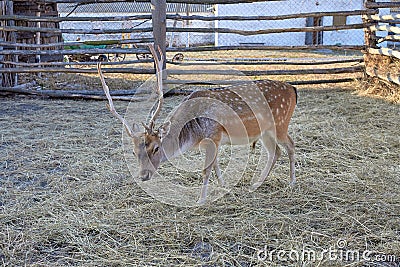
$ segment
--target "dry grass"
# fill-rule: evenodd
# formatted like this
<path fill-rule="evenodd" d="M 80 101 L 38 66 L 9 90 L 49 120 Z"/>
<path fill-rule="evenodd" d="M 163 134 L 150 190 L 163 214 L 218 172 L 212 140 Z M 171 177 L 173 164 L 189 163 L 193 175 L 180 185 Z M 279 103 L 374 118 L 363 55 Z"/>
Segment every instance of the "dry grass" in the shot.
<path fill-rule="evenodd" d="M 363 96 L 374 97 L 380 98 L 390 102 L 400 104 L 400 86 L 392 83 L 390 83 L 374 77 L 368 77 L 370 78 L 365 78 L 357 82 L 356 87 L 359 94 Z"/>
<path fill-rule="evenodd" d="M 400 104 L 400 86 L 394 83 L 389 82 L 384 80 L 373 77 L 366 77 L 357 83 L 356 87 L 360 95 L 375 97 L 381 98 L 393 103 Z M 382 74 L 385 76 L 389 73 L 394 76 L 399 75 L 400 64 L 400 60 L 396 59 L 396 58 L 383 55 L 375 55 L 366 54 L 364 57 L 366 68 L 371 68 L 376 69 L 377 72 Z"/>
<path fill-rule="evenodd" d="M 150 197 L 134 183 L 123 158 L 121 143 L 121 125 L 107 112 L 103 102 L 68 101 L 22 98 L 3 98 L 0 108 L 1 126 L 0 159 L 0 265 L 7 266 L 345 266 L 398 266 L 400 258 L 400 171 L 399 144 L 400 106 L 377 99 L 358 96 L 353 90 L 325 86 L 325 89 L 302 88 L 299 92 L 299 103 L 289 130 L 297 145 L 297 163 L 298 183 L 294 190 L 288 187 L 288 161 L 285 154 L 263 185 L 255 193 L 248 193 L 249 181 L 243 180 L 227 195 L 213 203 L 198 208 L 181 208 L 163 204 Z M 296 261 L 278 261 L 274 255 L 273 262 L 257 260 L 257 250 L 314 250 L 318 252 L 335 247 L 339 238 L 347 241 L 347 248 L 360 251 L 369 250 L 398 257 L 396 263 L 321 261 L 310 262 Z M 173 106 L 180 98 L 166 98 L 166 105 Z M 128 103 L 117 102 L 117 108 L 122 111 Z M 198 177 L 193 183 L 202 183 Z"/>
<path fill-rule="evenodd" d="M 400 169 L 398 126 L 400 122 L 400 106 L 381 99 L 360 96 L 355 87 L 366 89 L 367 81 L 339 86 L 329 85 L 314 87 L 303 86 L 299 91 L 299 102 L 289 131 L 296 143 L 298 184 L 294 189 L 288 187 L 288 160 L 284 154 L 264 184 L 255 193 L 249 193 L 248 188 L 260 147 L 250 159 L 248 171 L 231 192 L 215 202 L 197 208 L 181 208 L 163 204 L 146 194 L 134 181 L 124 160 L 121 138 L 122 127 L 107 111 L 103 102 L 70 101 L 24 98 L 3 98 L 0 108 L 1 127 L 0 156 L 0 266 L 263 266 L 398 266 L 400 262 L 400 183 L 398 178 Z M 36 79 L 43 89 L 100 89 L 100 84 L 96 75 L 44 74 L 40 79 L 30 76 L 20 77 L 22 81 Z M 345 249 L 362 252 L 367 250 L 382 255 L 396 255 L 396 262 L 358 261 L 329 261 L 327 256 L 318 259 L 323 250 L 336 249 L 339 239 L 347 242 Z M 318 253 L 315 261 L 279 261 L 275 253 L 272 260 L 259 261 L 256 254 L 263 249 L 269 251 L 314 251 Z M 137 87 L 143 76 L 107 74 L 107 81 L 111 89 L 129 89 Z M 164 165 L 162 171 L 181 184 L 196 186 L 201 184 L 200 173 L 177 172 L 168 165 Z M 283 57 L 280 52 L 257 51 L 242 57 Z M 327 57 L 323 54 L 291 52 L 283 56 L 294 58 Z M 272 78 L 283 80 L 321 78 L 313 75 L 298 76 L 277 76 Z M 165 108 L 169 110 L 181 101 L 182 97 L 166 98 Z M 210 58 L 210 53 L 192 53 L 186 57 Z M 123 111 L 128 103 L 116 102 L 117 109 Z M 386 94 L 398 99 L 399 93 L 385 90 Z M 224 56 L 241 57 L 236 50 Z M 256 70 L 260 68 L 248 66 L 245 70 Z M 383 90 L 380 84 L 373 93 Z M 266 66 L 262 69 L 274 69 L 276 66 Z M 324 79 L 335 77 L 327 74 Z M 194 160 L 199 155 L 191 154 Z"/>

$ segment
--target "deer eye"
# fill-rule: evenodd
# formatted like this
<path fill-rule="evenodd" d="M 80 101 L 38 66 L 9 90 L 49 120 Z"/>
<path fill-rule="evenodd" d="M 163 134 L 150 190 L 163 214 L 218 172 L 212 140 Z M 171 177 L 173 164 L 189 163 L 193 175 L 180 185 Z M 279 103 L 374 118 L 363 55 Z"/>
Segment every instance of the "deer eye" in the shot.
<path fill-rule="evenodd" d="M 153 154 L 157 153 L 159 151 L 159 147 L 157 145 L 155 148 L 154 146 L 153 153 Z"/>

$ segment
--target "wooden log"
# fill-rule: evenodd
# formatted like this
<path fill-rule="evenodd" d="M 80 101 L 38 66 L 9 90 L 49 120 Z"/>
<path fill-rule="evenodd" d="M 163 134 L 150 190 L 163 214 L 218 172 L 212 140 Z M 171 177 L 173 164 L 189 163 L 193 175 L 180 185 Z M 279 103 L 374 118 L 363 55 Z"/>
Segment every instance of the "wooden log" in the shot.
<path fill-rule="evenodd" d="M 102 89 L 97 89 L 99 90 L 36 90 L 39 92 L 43 94 L 57 94 L 61 92 L 65 94 L 71 94 L 88 95 L 99 96 L 103 96 L 105 95 Z M 138 90 L 112 90 L 111 92 L 110 90 L 110 95 L 115 96 L 132 96 L 136 94 Z M 24 87 L 27 88 L 32 88 L 32 86 L 27 86 L 29 87 Z M 28 90 L 32 90 L 34 89 L 30 89 Z"/>
<path fill-rule="evenodd" d="M 388 72 L 383 73 L 381 72 L 376 68 L 371 67 L 367 67 L 366 70 L 366 74 L 372 77 L 376 77 L 383 80 L 400 85 L 400 78 L 399 74 L 395 74 Z"/>
<path fill-rule="evenodd" d="M 396 34 L 400 34 L 400 27 L 385 25 L 373 25 L 368 28 L 372 31 L 384 31 L 391 32 Z"/>
<path fill-rule="evenodd" d="M 344 59 L 332 60 L 296 61 L 278 60 L 274 61 L 274 59 L 268 60 L 264 60 L 250 59 L 246 61 L 239 60 L 231 61 L 214 61 L 196 62 L 198 61 L 193 62 L 189 61 L 190 62 L 176 62 L 168 61 L 169 64 L 177 65 L 181 66 L 212 65 L 325 65 L 330 64 L 353 63 L 357 63 L 363 62 L 363 58 L 359 57 L 359 58 Z"/>
<path fill-rule="evenodd" d="M 274 29 L 252 30 L 242 30 L 226 28 L 179 28 L 167 27 L 167 32 L 187 32 L 208 33 L 228 33 L 242 35 L 247 36 L 251 35 L 270 34 L 276 33 L 299 32 L 308 32 L 327 31 L 350 30 L 358 29 L 362 29 L 371 25 L 361 23 L 363 24 L 351 24 L 336 26 L 318 26 L 312 27 L 290 28 L 278 28 Z"/>
<path fill-rule="evenodd" d="M 226 28 L 180 28 L 168 27 L 165 29 L 169 32 L 188 32 L 211 33 L 228 33 L 249 36 L 247 35 L 270 34 L 275 33 L 298 32 L 332 31 L 343 30 L 361 29 L 373 25 L 362 23 L 360 24 L 350 24 L 335 26 L 318 26 L 312 27 L 290 28 L 262 29 L 264 30 L 242 30 Z M 120 29 L 96 29 L 92 30 L 82 29 L 69 29 L 47 28 L 30 27 L 20 26 L 0 26 L 0 31 L 13 32 L 42 32 L 62 34 L 62 33 L 77 34 L 105 34 L 128 33 L 135 33 L 152 32 L 153 28 L 146 27 L 142 28 Z"/>
<path fill-rule="evenodd" d="M 338 83 L 342 83 L 353 82 L 357 79 L 351 78 L 341 78 L 337 79 L 329 79 L 319 80 L 301 81 L 288 81 L 289 84 L 296 85 L 314 85 L 319 84 Z"/>
<path fill-rule="evenodd" d="M 147 43 L 154 42 L 154 38 L 143 38 L 139 39 L 135 39 L 113 40 L 104 40 L 94 41 L 72 42 L 59 42 L 55 43 L 43 44 L 39 45 L 35 44 L 17 43 L 5 42 L 4 41 L 0 42 L 0 46 L 16 47 L 29 48 L 45 48 L 62 47 L 69 46 L 92 45 L 115 45 L 130 44 L 134 44 Z"/>
<path fill-rule="evenodd" d="M 265 2 L 265 0 L 169 0 L 168 3 L 176 3 L 197 4 L 235 4 L 244 3 L 261 2 Z M 46 3 L 62 3 L 81 4 L 100 3 L 121 2 L 151 2 L 148 0 L 46 0 Z M 281 0 L 267 0 L 270 1 L 283 1 Z"/>
<path fill-rule="evenodd" d="M 299 18 L 342 15 L 340 16 L 358 16 L 356 15 L 370 16 L 372 20 L 378 17 L 375 10 L 356 10 L 352 11 L 344 11 L 322 12 L 316 12 L 293 14 L 274 16 L 208 16 L 194 15 L 186 16 L 178 14 L 170 14 L 166 15 L 166 19 L 175 20 L 198 20 L 205 21 L 228 20 L 240 21 L 241 20 L 258 20 L 256 21 L 265 20 L 281 20 Z M 53 22 L 76 21 L 117 21 L 140 20 L 148 20 L 153 19 L 151 15 L 116 16 L 114 17 L 49 17 L 43 16 L 39 17 L 19 15 L 0 15 L 0 20 L 9 20 L 39 22 Z M 388 21 L 388 18 L 383 19 Z"/>
<path fill-rule="evenodd" d="M 34 16 L 16 15 L 0 15 L 0 20 L 14 20 L 19 21 L 42 22 L 53 22 L 76 21 L 113 21 L 144 20 L 148 20 L 152 19 L 152 15 L 143 15 L 125 16 L 103 17 L 52 17 L 44 16 L 38 17 Z"/>
<path fill-rule="evenodd" d="M 75 49 L 71 50 L 67 49 L 61 50 L 43 50 L 39 51 L 35 50 L 8 50 L 0 51 L 0 54 L 24 55 L 38 55 L 36 54 L 45 55 L 70 55 L 93 54 L 117 54 L 115 53 L 122 54 L 135 54 L 139 53 L 142 54 L 146 54 L 150 53 L 148 49 L 130 48 L 113 48 L 107 49 L 93 48 L 91 49 Z"/>
<path fill-rule="evenodd" d="M 368 27 L 365 27 L 364 30 L 364 43 L 366 47 L 375 47 L 377 46 L 376 37 L 376 32 L 372 30 Z M 367 17 L 362 17 L 362 19 L 363 23 L 373 25 L 377 25 L 377 22 Z M 376 0 L 365 0 L 364 5 L 365 5 L 370 2 L 374 2 Z M 377 13 L 379 13 L 379 10 L 376 10 Z"/>
<path fill-rule="evenodd" d="M 395 42 L 400 42 L 400 35 L 387 35 L 389 36 L 381 37 L 377 38 L 377 43 L 381 43 L 386 41 Z"/>
<path fill-rule="evenodd" d="M 218 47 L 213 46 L 191 47 L 178 47 L 166 48 L 167 52 L 195 52 L 214 51 L 237 50 L 272 50 L 270 51 L 277 50 L 281 50 L 285 51 L 290 50 L 318 50 L 322 49 L 337 50 L 357 50 L 359 51 L 365 49 L 365 47 L 360 45 L 315 45 L 293 46 L 277 46 L 255 45 L 240 45 L 238 46 L 216 46 Z"/>
<path fill-rule="evenodd" d="M 54 73 L 97 73 L 97 69 L 91 69 L 73 68 L 69 68 L 53 67 L 55 68 L 47 67 L 46 68 L 40 67 L 33 68 L 31 67 L 24 68 L 1 68 L 0 73 L 37 73 L 41 72 Z M 105 68 L 101 70 L 105 73 L 118 73 L 139 74 L 155 74 L 155 69 L 133 68 Z"/>
<path fill-rule="evenodd" d="M 386 48 L 381 48 L 377 49 L 373 48 L 368 48 L 366 52 L 375 55 L 383 55 L 395 57 L 395 58 L 400 59 L 400 51 L 390 49 Z"/>
<path fill-rule="evenodd" d="M 118 29 L 96 29 L 92 30 L 82 29 L 69 29 L 49 28 L 45 28 L 18 26 L 0 26 L 0 31 L 11 32 L 38 32 L 38 31 L 42 32 L 62 34 L 62 33 L 77 34 L 106 34 L 129 33 L 135 33 L 152 32 L 154 28 L 148 27 L 138 28 L 122 29 L 124 28 Z"/>
<path fill-rule="evenodd" d="M 152 29 L 153 33 L 155 50 L 158 58 L 166 54 L 166 0 L 151 0 L 152 18 Z M 163 63 L 162 70 L 165 70 L 166 66 L 166 62 L 164 59 Z M 161 55 L 157 48 L 161 49 Z"/>
<path fill-rule="evenodd" d="M 0 64 L 7 64 L 15 66 L 24 67 L 28 67 L 49 66 L 64 66 L 62 67 L 71 66 L 97 66 L 97 62 L 92 62 L 94 61 L 88 62 L 52 62 L 30 63 L 20 62 L 4 61 L 0 60 Z M 142 60 L 124 60 L 123 63 L 119 62 L 102 62 L 102 65 L 122 65 L 120 64 L 126 65 L 142 63 L 150 63 L 155 62 L 151 59 L 144 59 Z"/>
<path fill-rule="evenodd" d="M 4 67 L 3 63 L 4 64 L 5 64 L 4 61 L 4 55 L 2 54 L 0 54 L 0 69 Z M 0 86 L 5 86 L 5 84 L 3 84 L 3 74 L 0 74 Z M 0 51 L 2 51 L 3 50 L 3 46 L 0 45 Z M 2 38 L 0 38 L 0 41 L 5 40 Z"/>
<path fill-rule="evenodd" d="M 165 83 L 168 84 L 192 85 L 231 85 L 243 83 L 247 83 L 252 82 L 248 80 L 242 81 L 244 80 L 212 80 L 208 81 L 190 80 L 166 80 Z M 340 83 L 351 82 L 355 80 L 352 78 L 340 78 L 338 79 L 329 79 L 317 80 L 295 81 L 287 81 L 287 83 L 294 85 L 306 85 L 319 84 L 336 83 Z"/>
<path fill-rule="evenodd" d="M 212 21 L 226 20 L 239 21 L 250 21 L 254 20 L 258 21 L 265 20 L 281 20 L 301 18 L 314 17 L 329 16 L 333 16 L 337 15 L 344 16 L 370 15 L 376 14 L 376 10 L 355 10 L 353 11 L 346 11 L 324 12 L 314 12 L 306 13 L 290 14 L 274 16 L 206 16 L 194 15 L 186 16 L 178 14 L 169 14 L 165 17 L 168 19 L 175 20 L 191 20 Z"/>
<path fill-rule="evenodd" d="M 400 14 L 381 15 L 376 14 L 365 14 L 361 16 L 365 19 L 368 19 L 381 22 L 391 21 L 398 20 L 400 19 Z"/>
<path fill-rule="evenodd" d="M 381 8 L 400 8 L 400 3 L 398 2 L 376 2 L 366 1 L 365 3 L 365 7 L 368 8 L 372 9 Z"/>
<path fill-rule="evenodd" d="M 15 87 L 0 87 L 0 93 L 9 93 L 27 95 L 31 95 L 44 97 L 64 99 L 75 99 L 98 100 L 107 100 L 106 95 L 90 94 L 83 94 L 71 92 L 67 92 L 62 90 L 56 91 L 58 90 L 53 90 L 47 91 L 27 89 Z M 134 101 L 143 101 L 147 99 L 147 97 L 137 97 L 117 95 L 113 97 L 113 100 Z"/>
<path fill-rule="evenodd" d="M 362 72 L 363 68 L 360 66 L 353 67 L 336 68 L 322 69 L 308 69 L 286 70 L 274 70 L 252 71 L 240 71 L 247 76 L 275 75 L 297 75 L 302 74 L 300 75 L 309 74 L 332 74 L 349 73 Z M 239 71 L 235 70 L 179 70 L 169 69 L 167 71 L 168 75 L 198 75 L 202 74 L 213 75 L 237 75 Z"/>
<path fill-rule="evenodd" d="M 40 52 L 41 38 L 41 32 L 39 31 L 35 33 L 35 43 L 37 46 L 36 50 L 39 52 Z M 35 62 L 41 63 L 41 57 L 40 53 L 35 55 Z M 36 27 L 40 29 L 41 27 L 41 22 L 39 21 L 37 22 L 36 23 Z M 36 11 L 36 16 L 39 17 L 41 16 L 41 12 L 39 10 L 37 13 Z M 40 9 L 40 4 L 38 4 L 38 8 Z M 41 74 L 39 72 L 39 78 Z"/>

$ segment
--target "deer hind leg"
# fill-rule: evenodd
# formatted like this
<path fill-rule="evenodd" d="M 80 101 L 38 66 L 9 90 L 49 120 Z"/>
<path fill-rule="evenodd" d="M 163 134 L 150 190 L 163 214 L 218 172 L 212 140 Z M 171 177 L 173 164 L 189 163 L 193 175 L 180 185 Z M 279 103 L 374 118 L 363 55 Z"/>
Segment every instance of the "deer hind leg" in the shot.
<path fill-rule="evenodd" d="M 291 181 L 290 182 L 290 186 L 294 186 L 296 182 L 295 169 L 295 147 L 294 143 L 292 139 L 288 134 L 287 137 L 285 141 L 280 143 L 285 147 L 289 157 L 290 169 L 290 177 Z"/>
<path fill-rule="evenodd" d="M 264 169 L 261 174 L 261 176 L 258 180 L 254 181 L 253 179 L 250 191 L 255 191 L 264 181 L 269 174 L 276 161 L 280 155 L 280 150 L 275 140 L 275 138 L 273 134 L 267 132 L 261 137 L 261 141 L 268 154 L 268 160 L 266 165 Z"/>
<path fill-rule="evenodd" d="M 214 166 L 214 170 L 218 179 L 218 181 L 220 186 L 224 186 L 225 184 L 224 179 L 223 179 L 221 171 L 219 166 L 218 157 L 216 157 L 215 160 Z"/>
<path fill-rule="evenodd" d="M 209 179 L 212 169 L 213 168 L 217 168 L 219 171 L 219 167 L 217 162 L 217 158 L 218 146 L 213 140 L 209 139 L 204 139 L 203 141 L 202 139 L 200 146 L 204 148 L 205 148 L 205 162 L 204 167 L 202 172 L 203 176 L 203 183 L 200 195 L 200 197 L 197 203 L 199 204 L 203 204 L 207 201 L 206 200 L 208 189 Z M 220 170 L 219 173 L 220 175 Z M 218 177 L 218 172 L 217 175 Z"/>

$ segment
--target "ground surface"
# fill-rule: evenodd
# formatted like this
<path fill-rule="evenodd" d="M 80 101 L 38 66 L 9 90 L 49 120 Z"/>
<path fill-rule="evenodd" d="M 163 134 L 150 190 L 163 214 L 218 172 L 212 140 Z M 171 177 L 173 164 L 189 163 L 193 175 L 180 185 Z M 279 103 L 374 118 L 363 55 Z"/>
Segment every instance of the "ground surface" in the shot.
<path fill-rule="evenodd" d="M 7 266 L 342 266 L 398 266 L 400 262 L 400 146 L 398 127 L 400 123 L 400 106 L 377 99 L 357 96 L 352 90 L 332 86 L 324 89 L 303 88 L 299 90 L 299 102 L 289 131 L 296 144 L 298 184 L 292 189 L 288 187 L 288 161 L 285 153 L 264 184 L 256 192 L 248 193 L 249 181 L 244 178 L 231 192 L 215 202 L 201 207 L 183 208 L 163 204 L 149 196 L 134 182 L 122 155 L 121 138 L 122 126 L 107 112 L 104 102 L 97 102 L 20 98 L 2 98 L 0 108 L 0 265 Z M 360 255 L 360 260 L 344 256 L 349 250 Z M 180 98 L 166 98 L 166 105 L 173 106 Z M 123 112 L 128 103 L 116 102 L 117 108 Z M 201 184 L 200 177 L 188 177 L 192 183 Z M 364 251 L 371 252 L 367 261 L 361 257 Z M 332 259 L 322 251 L 334 250 Z M 317 253 L 315 258 L 307 258 L 311 252 Z M 397 259 L 390 264 L 391 255 Z M 386 263 L 378 262 L 386 257 Z"/>

